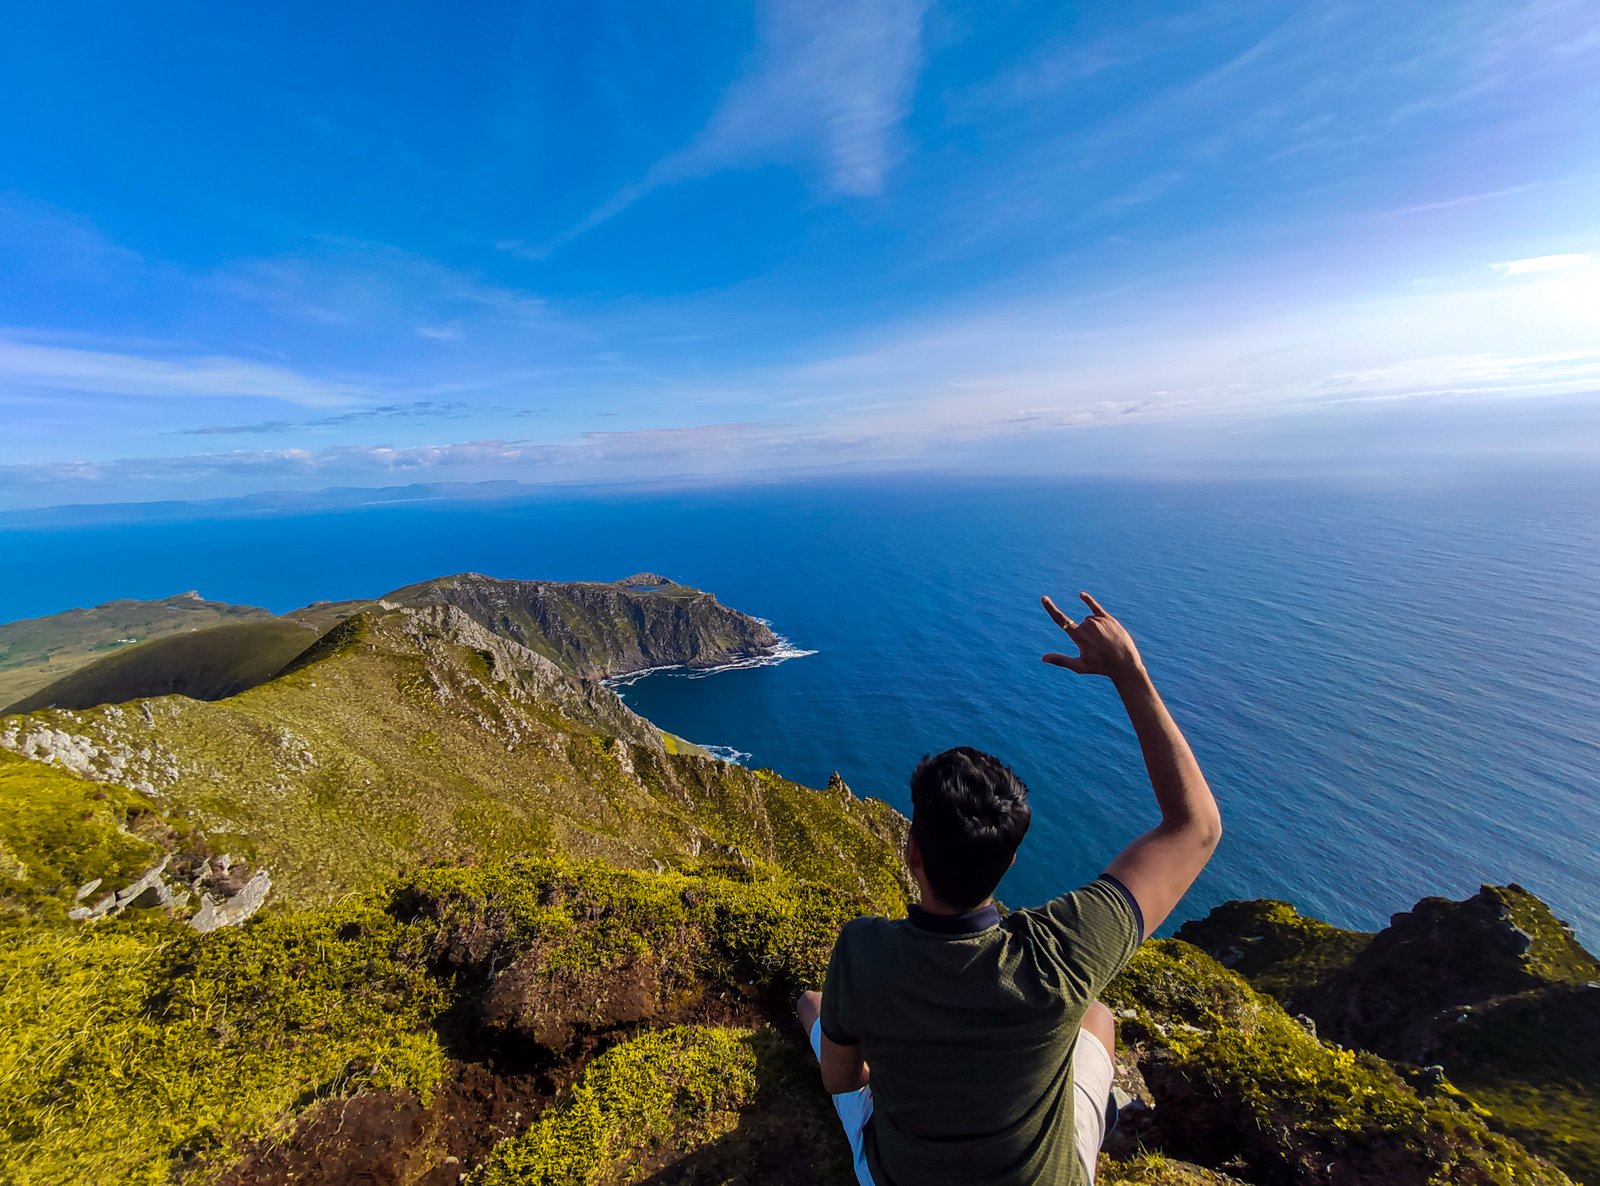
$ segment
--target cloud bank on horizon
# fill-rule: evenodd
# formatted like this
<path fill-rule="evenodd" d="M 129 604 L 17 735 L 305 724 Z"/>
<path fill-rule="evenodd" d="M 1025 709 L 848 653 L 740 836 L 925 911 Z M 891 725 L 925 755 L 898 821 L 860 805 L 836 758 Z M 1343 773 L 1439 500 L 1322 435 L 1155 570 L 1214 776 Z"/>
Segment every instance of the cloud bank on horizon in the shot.
<path fill-rule="evenodd" d="M 1377 22 L 1366 4 L 1186 3 L 1150 15 L 1107 3 L 992 5 L 914 0 L 761 0 L 749 7 L 473 5 L 465 9 L 371 11 L 97 6 L 93 19 L 42 5 L 0 13 L 0 371 L 0 508 L 435 480 L 623 480 L 679 473 L 732 477 L 818 467 L 974 466 L 1059 472 L 1231 473 L 1399 465 L 1401 456 L 1600 459 L 1600 32 L 1589 5 L 1571 0 L 1482 0 L 1392 8 Z"/>

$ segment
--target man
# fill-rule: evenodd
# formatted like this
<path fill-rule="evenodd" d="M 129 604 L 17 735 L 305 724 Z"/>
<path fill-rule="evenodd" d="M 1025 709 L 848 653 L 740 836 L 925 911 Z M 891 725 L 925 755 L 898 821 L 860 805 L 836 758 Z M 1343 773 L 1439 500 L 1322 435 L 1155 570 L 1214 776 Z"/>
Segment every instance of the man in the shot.
<path fill-rule="evenodd" d="M 1131 843 L 1096 880 L 1041 907 L 1000 916 L 991 897 L 1032 820 L 1025 786 L 998 759 L 966 746 L 923 760 L 912 777 L 913 814 L 905 858 L 921 893 L 906 919 L 858 918 L 845 925 L 834 947 L 823 991 L 805 993 L 796 1005 L 851 1143 L 861 1186 L 1084 1186 L 1092 1181 L 1105 1126 L 1113 1071 L 1113 1016 L 1095 998 L 1174 908 L 1210 858 L 1222 833 L 1218 808 L 1192 752 L 1154 687 L 1131 636 L 1086 592 L 1089 617 L 1075 622 L 1046 597 L 1042 606 L 1078 649 L 1077 655 L 1046 653 L 1044 661 L 1082 675 L 1105 676 L 1119 693 L 1137 737 L 1161 814 L 1160 824 Z"/>

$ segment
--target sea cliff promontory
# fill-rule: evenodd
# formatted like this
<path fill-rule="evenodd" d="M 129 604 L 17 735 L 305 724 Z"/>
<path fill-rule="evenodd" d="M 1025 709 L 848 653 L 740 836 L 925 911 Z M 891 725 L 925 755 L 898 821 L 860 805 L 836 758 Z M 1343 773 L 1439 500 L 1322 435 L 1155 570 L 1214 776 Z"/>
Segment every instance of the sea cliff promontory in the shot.
<path fill-rule="evenodd" d="M 632 713 L 603 680 L 647 666 L 719 666 L 769 654 L 778 640 L 763 623 L 653 573 L 606 585 L 445 577 L 378 597 L 170 632 L 208 646 L 208 630 L 292 619 L 309 642 L 245 688 L 115 695 L 175 675 L 173 652 L 145 642 L 116 648 L 117 666 L 74 684 L 91 701 L 0 716 L 0 1181 L 12 1182 L 379 1183 L 849 1183 L 848 1157 L 788 1009 L 794 992 L 818 984 L 836 928 L 858 912 L 903 913 L 909 889 L 900 861 L 906 820 L 837 777 L 820 790 L 715 759 Z M 1592 1166 L 1594 961 L 1534 896 L 1512 885 L 1457 903 L 1427 900 L 1374 937 L 1305 918 L 1284 903 L 1234 903 L 1143 949 L 1107 997 L 1120 1019 L 1125 1120 L 1101 1164 L 1101 1183 L 1569 1183 Z M 216 636 L 217 669 L 241 670 L 235 634 Z"/>

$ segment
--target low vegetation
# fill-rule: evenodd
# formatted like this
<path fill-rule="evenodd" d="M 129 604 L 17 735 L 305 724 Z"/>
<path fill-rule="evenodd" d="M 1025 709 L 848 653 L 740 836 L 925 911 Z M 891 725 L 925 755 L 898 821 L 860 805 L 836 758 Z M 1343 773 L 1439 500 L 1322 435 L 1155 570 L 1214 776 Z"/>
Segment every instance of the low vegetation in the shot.
<path fill-rule="evenodd" d="M 406 590 L 413 606 L 345 603 L 308 609 L 325 633 L 272 678 L 213 703 L 174 695 L 0 718 L 0 1181 L 26 1186 L 80 1183 L 436 1182 L 847 1186 L 854 1180 L 843 1139 L 789 1008 L 798 989 L 819 985 L 837 928 L 856 914 L 904 911 L 903 818 L 835 778 L 821 791 L 719 761 L 635 716 L 591 677 L 638 658 L 706 662 L 744 645 L 713 598 L 648 575 L 613 586 L 524 588 L 508 614 L 505 583 L 465 576 Z M 1587 1173 L 1596 1125 L 1594 962 L 1531 895 L 1510 886 L 1462 903 L 1419 903 L 1414 934 L 1366 936 L 1302 917 L 1285 903 L 1236 903 L 1186 930 L 1238 971 L 1177 940 L 1147 943 L 1107 996 L 1122 1017 L 1123 1058 L 1145 1101 L 1100 1172 L 1107 1186 L 1216 1186 L 1368 1182 L 1406 1186 L 1562 1186 L 1569 1181 L 1506 1132 Z M 1366 994 L 1381 1054 L 1322 1041 L 1244 977 L 1313 1012 L 1342 994 Z M 201 934 L 186 925 L 200 894 L 242 892 L 243 870 L 271 869 L 271 902 L 244 925 Z M 1479 994 L 1446 1033 L 1392 1005 L 1455 1005 L 1463 968 Z M 1424 1040 L 1450 1073 L 1419 1070 L 1414 1052 L 1380 1044 Z M 1407 972 L 1419 934 L 1455 944 Z M 159 869 L 165 896 L 135 892 Z M 85 908 L 121 888 L 114 912 Z"/>
<path fill-rule="evenodd" d="M 1427 898 L 1375 936 L 1339 930 L 1279 902 L 1235 902 L 1218 908 L 1205 920 L 1184 925 L 1179 935 L 1202 945 L 1252 982 L 1310 1016 L 1325 1035 L 1394 1060 L 1421 1083 L 1444 1082 L 1465 1093 L 1490 1126 L 1515 1137 L 1584 1181 L 1600 1181 L 1600 992 L 1600 965 L 1536 896 L 1515 885 L 1485 887 L 1464 902 Z"/>
<path fill-rule="evenodd" d="M 1205 1166 L 1221 1168 L 1259 1186 L 1338 1182 L 1427 1183 L 1567 1183 L 1562 1172 L 1530 1155 L 1520 1144 L 1493 1131 L 1471 1102 L 1442 1082 L 1421 1094 L 1381 1058 L 1320 1041 L 1280 1007 L 1198 949 L 1177 939 L 1147 942 L 1106 999 L 1124 1014 L 1121 1032 L 1156 1101 L 1146 1136 L 1165 1152 Z"/>

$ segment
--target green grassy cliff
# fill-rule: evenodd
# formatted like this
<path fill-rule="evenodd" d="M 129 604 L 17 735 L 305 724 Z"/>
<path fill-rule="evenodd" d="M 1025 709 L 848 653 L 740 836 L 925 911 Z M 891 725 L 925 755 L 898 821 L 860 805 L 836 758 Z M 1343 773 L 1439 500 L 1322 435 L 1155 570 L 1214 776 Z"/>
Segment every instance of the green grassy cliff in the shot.
<path fill-rule="evenodd" d="M 315 627 L 286 619 L 273 618 L 232 623 L 170 635 L 115 651 L 19 699 L 4 710 L 15 715 L 49 707 L 80 709 L 163 695 L 181 695 L 198 700 L 219 700 L 257 686 L 274 676 L 316 641 L 320 633 Z"/>
<path fill-rule="evenodd" d="M 904 910 L 903 818 L 836 779 L 821 791 L 715 760 L 639 718 L 594 678 L 649 661 L 721 663 L 762 641 L 706 595 L 645 576 L 613 586 L 510 587 L 462 576 L 379 601 L 308 608 L 321 634 L 273 676 L 214 702 L 176 694 L 0 717 L 0 1182 L 13 1183 L 378 1183 L 418 1186 L 649 1182 L 847 1186 L 853 1179 L 835 1119 L 789 1010 L 796 991 L 819 984 L 836 929 L 854 915 Z M 1398 967 L 1389 943 L 1302 918 L 1282 903 L 1232 905 L 1196 937 L 1239 967 L 1236 973 L 1179 940 L 1148 943 L 1107 997 L 1122 1019 L 1124 1082 L 1140 1096 L 1100 1173 L 1108 1185 L 1363 1183 L 1560 1186 L 1570 1180 L 1507 1133 L 1552 1150 L 1553 1133 L 1507 1122 L 1506 1081 L 1470 1069 L 1520 1065 L 1499 1036 L 1552 1020 L 1584 1042 L 1586 954 L 1552 930 L 1520 891 L 1500 891 L 1484 915 L 1533 937 L 1492 977 L 1502 1028 L 1452 1027 L 1450 1076 L 1422 1074 L 1318 1038 L 1239 974 L 1311 1003 L 1359 966 Z"/>
<path fill-rule="evenodd" d="M 794 871 L 855 877 L 876 891 L 899 881 L 877 869 L 876 851 L 897 841 L 899 818 L 880 804 L 811 792 L 774 775 L 667 748 L 657 730 L 628 710 L 610 690 L 574 678 L 537 654 L 487 631 L 452 606 L 365 612 L 337 626 L 280 677 L 215 704 L 172 695 L 76 712 L 51 710 L 0 719 L 0 747 L 88 779 L 129 786 L 207 837 L 209 847 L 271 869 L 279 900 L 309 905 L 370 888 L 406 868 L 437 861 L 469 861 L 529 853 L 599 857 L 622 866 L 655 867 L 688 858 L 771 863 Z"/>

